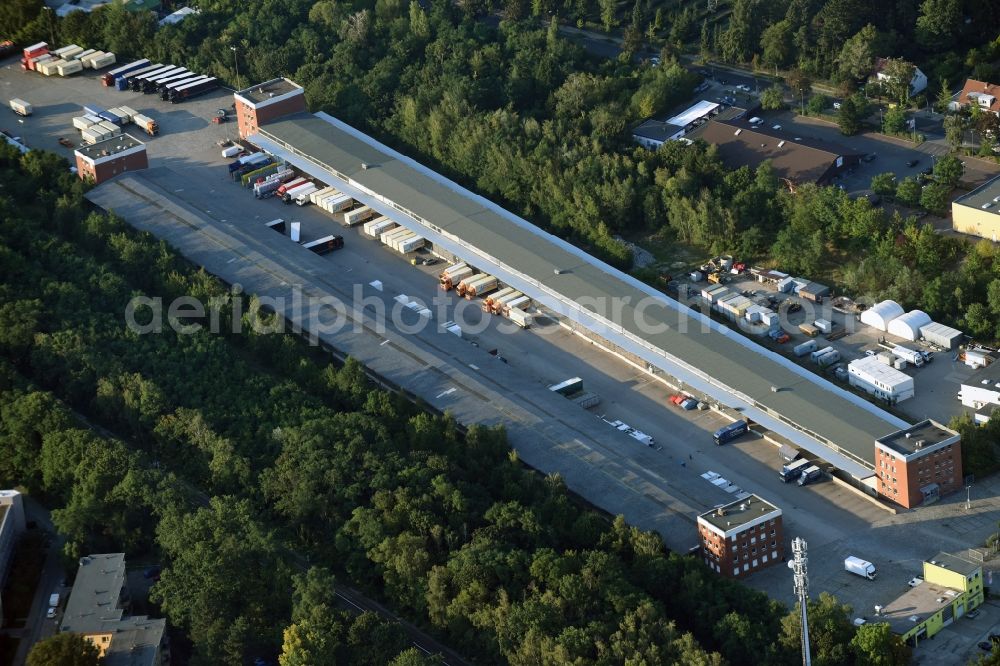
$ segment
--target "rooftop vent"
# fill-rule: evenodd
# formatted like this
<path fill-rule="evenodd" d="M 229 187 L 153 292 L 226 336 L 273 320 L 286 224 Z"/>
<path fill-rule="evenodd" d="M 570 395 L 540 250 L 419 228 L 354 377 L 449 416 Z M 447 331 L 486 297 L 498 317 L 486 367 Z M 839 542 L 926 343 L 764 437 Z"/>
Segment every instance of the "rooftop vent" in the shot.
<path fill-rule="evenodd" d="M 746 511 L 747 507 L 747 504 L 745 503 L 741 503 L 740 508 L 741 511 Z"/>
<path fill-rule="evenodd" d="M 369 167 L 370 166 L 366 163 L 362 163 L 361 166 L 362 170 L 367 170 Z"/>
<path fill-rule="evenodd" d="M 717 511 L 717 515 L 720 517 L 727 515 L 724 507 L 719 507 Z"/>

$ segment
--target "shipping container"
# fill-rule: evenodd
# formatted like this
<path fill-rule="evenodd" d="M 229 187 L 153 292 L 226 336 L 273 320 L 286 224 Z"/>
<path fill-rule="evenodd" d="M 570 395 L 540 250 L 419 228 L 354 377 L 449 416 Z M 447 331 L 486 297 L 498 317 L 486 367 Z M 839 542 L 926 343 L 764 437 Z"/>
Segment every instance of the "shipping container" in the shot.
<path fill-rule="evenodd" d="M 82 71 L 83 67 L 82 63 L 76 60 L 72 60 L 68 61 L 65 61 L 57 66 L 57 71 L 59 75 L 65 77 Z"/>
<path fill-rule="evenodd" d="M 91 53 L 86 55 L 81 55 L 78 59 L 84 66 L 85 68 L 92 69 L 94 68 L 93 62 L 98 58 L 105 55 L 105 52 L 98 50 L 96 50 Z"/>
<path fill-rule="evenodd" d="M 511 311 L 518 309 L 525 310 L 531 306 L 532 302 L 529 296 L 523 295 L 522 296 L 504 304 L 502 314 L 509 316 Z"/>
<path fill-rule="evenodd" d="M 94 49 L 87 49 L 76 54 L 72 58 L 75 60 L 79 61 L 83 64 L 84 59 L 98 52 Z"/>
<path fill-rule="evenodd" d="M 107 121 L 102 121 L 97 125 L 107 131 L 112 136 L 116 136 L 121 134 L 121 128 L 114 123 Z"/>
<path fill-rule="evenodd" d="M 353 204 L 353 198 L 346 194 L 335 197 L 325 199 L 323 209 L 330 213 L 337 213 L 347 208 Z"/>
<path fill-rule="evenodd" d="M 397 228 L 388 230 L 380 234 L 379 237 L 383 244 L 390 244 L 393 239 L 412 232 L 402 226 Z"/>
<path fill-rule="evenodd" d="M 99 56 L 93 57 L 88 60 L 90 67 L 96 71 L 114 65 L 117 61 L 115 53 L 104 53 Z"/>
<path fill-rule="evenodd" d="M 51 59 L 36 64 L 36 70 L 46 76 L 58 75 L 58 66 L 65 63 L 65 61 L 61 59 Z"/>
<path fill-rule="evenodd" d="M 79 130 L 83 130 L 95 124 L 95 122 L 93 122 L 86 116 L 82 116 L 78 117 L 74 117 L 72 121 L 74 127 Z"/>
<path fill-rule="evenodd" d="M 344 224 L 348 226 L 353 226 L 360 223 L 378 214 L 374 210 L 367 206 L 363 206 L 344 213 Z"/>
<path fill-rule="evenodd" d="M 390 241 L 386 245 L 395 251 L 400 251 L 400 244 L 417 237 L 417 234 L 408 230 L 406 232 L 390 237 Z"/>
<path fill-rule="evenodd" d="M 51 52 L 60 58 L 65 59 L 72 57 L 72 55 L 82 52 L 83 48 L 73 44 L 62 47 Z"/>
<path fill-rule="evenodd" d="M 425 238 L 419 236 L 409 239 L 398 244 L 398 251 L 402 254 L 407 254 L 415 251 L 425 246 L 426 242 Z"/>
<path fill-rule="evenodd" d="M 103 139 L 103 133 L 98 126 L 96 126 L 82 130 L 81 135 L 84 141 L 89 144 L 93 144 Z"/>

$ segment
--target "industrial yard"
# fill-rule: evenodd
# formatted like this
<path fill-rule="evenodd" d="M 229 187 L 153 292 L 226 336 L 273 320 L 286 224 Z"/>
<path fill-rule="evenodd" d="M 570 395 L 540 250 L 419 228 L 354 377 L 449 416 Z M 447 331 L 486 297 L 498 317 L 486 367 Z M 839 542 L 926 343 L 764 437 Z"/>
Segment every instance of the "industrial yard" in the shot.
<path fill-rule="evenodd" d="M 348 220 L 344 214 L 370 207 L 361 194 L 354 208 L 332 211 L 334 192 L 317 187 L 303 206 L 283 205 L 277 197 L 259 200 L 230 177 L 219 143 L 235 139 L 235 123 L 215 123 L 211 119 L 232 103 L 232 93 L 217 91 L 179 105 L 103 86 L 92 75 L 40 81 L 8 61 L 0 78 L 5 97 L 28 99 L 34 106 L 33 117 L 1 125 L 29 146 L 68 155 L 60 139 L 79 136 L 72 123 L 83 104 L 132 108 L 158 121 L 161 136 L 148 138 L 149 169 L 124 174 L 92 191 L 91 201 L 166 240 L 193 261 L 251 293 L 289 299 L 286 313 L 309 329 L 308 313 L 291 314 L 293 292 L 332 297 L 348 305 L 343 328 L 316 333 L 324 345 L 362 360 L 379 378 L 466 422 L 503 423 L 522 460 L 543 472 L 558 472 L 576 492 L 594 504 L 641 527 L 658 531 L 672 549 L 684 551 L 695 545 L 694 515 L 731 499 L 731 493 L 705 480 L 710 471 L 748 492 L 758 493 L 784 509 L 786 534 L 806 537 L 814 551 L 812 592 L 831 591 L 859 609 L 910 576 L 930 540 L 956 548 L 977 545 L 994 527 L 996 488 L 983 486 L 971 510 L 956 496 L 927 509 L 895 515 L 841 483 L 827 479 L 805 488 L 781 482 L 776 442 L 751 434 L 721 448 L 712 444 L 712 433 L 740 414 L 718 406 L 721 386 L 683 372 L 663 383 L 664 372 L 636 368 L 636 354 L 604 354 L 583 331 L 579 315 L 534 296 L 523 304 L 532 319 L 513 328 L 502 307 L 533 291 L 517 274 L 493 271 L 511 291 L 490 299 L 470 300 L 440 288 L 449 267 L 466 262 L 485 272 L 488 262 L 428 232 L 440 261 L 424 265 L 433 256 L 409 235 L 388 244 L 378 215 L 366 211 Z M 928 417 L 944 422 L 962 407 L 955 397 L 959 384 L 975 374 L 948 354 L 936 352 L 935 362 L 903 370 L 917 379 L 916 397 L 896 405 L 894 413 L 910 421 Z M 829 342 L 846 362 L 878 349 L 881 332 L 859 324 L 853 315 L 812 308 L 812 302 L 798 300 L 804 308 L 786 318 L 792 327 L 824 318 L 849 334 Z M 776 365 L 789 384 L 809 381 L 815 366 L 789 353 L 793 346 L 810 338 L 793 330 L 789 342 L 760 341 L 785 359 Z M 871 554 L 888 573 L 874 589 L 843 578 L 842 559 L 851 554 Z M 792 601 L 791 579 L 782 565 L 756 575 L 749 583 L 783 601 Z M 596 265 L 562 246 L 555 277 L 581 281 Z M 889 430 L 904 422 L 899 418 L 882 418 L 863 400 L 834 389 L 835 400 Z M 588 410 L 548 388 L 578 376 L 584 390 L 600 400 Z M 304 245 L 337 236 L 343 248 L 326 256 L 300 248 L 290 237 L 293 223 Z M 717 409 L 680 410 L 669 401 L 680 390 Z M 728 285 L 731 289 L 776 294 L 776 290 L 745 276 Z M 401 314 L 377 322 L 355 301 L 360 293 L 366 304 Z M 386 156 L 373 154 L 365 173 L 376 179 Z M 281 218 L 290 228 L 281 235 L 264 225 Z M 830 389 L 809 387 L 815 407 Z M 428 316 L 434 325 L 409 332 Z M 726 344 L 746 345 L 715 332 Z M 830 369 L 829 382 L 846 388 Z M 275 145 L 285 135 L 268 133 Z M 791 434 L 796 430 L 785 425 L 775 429 Z M 871 449 L 870 438 L 857 445 Z"/>

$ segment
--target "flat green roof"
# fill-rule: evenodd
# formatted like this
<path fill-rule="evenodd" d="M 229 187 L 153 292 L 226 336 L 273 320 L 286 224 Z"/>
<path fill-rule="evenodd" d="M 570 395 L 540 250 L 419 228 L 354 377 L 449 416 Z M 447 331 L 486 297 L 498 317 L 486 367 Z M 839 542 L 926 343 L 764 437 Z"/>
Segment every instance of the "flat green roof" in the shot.
<path fill-rule="evenodd" d="M 572 314 L 587 319 L 615 302 L 619 315 L 589 328 L 614 342 L 627 336 L 649 355 L 654 352 L 668 374 L 677 363 L 712 379 L 718 393 L 729 393 L 841 454 L 849 464 L 840 465 L 856 476 L 869 476 L 874 464 L 874 441 L 909 424 L 714 322 L 507 211 L 326 114 L 299 113 L 269 123 L 249 139 L 264 148 L 292 158 L 304 157 L 343 181 L 377 195 L 383 201 L 372 204 L 390 217 L 394 207 L 432 229 L 476 250 L 463 257 L 475 265 L 476 256 L 488 258 L 561 301 L 574 303 Z M 652 303 L 640 312 L 636 304 Z"/>

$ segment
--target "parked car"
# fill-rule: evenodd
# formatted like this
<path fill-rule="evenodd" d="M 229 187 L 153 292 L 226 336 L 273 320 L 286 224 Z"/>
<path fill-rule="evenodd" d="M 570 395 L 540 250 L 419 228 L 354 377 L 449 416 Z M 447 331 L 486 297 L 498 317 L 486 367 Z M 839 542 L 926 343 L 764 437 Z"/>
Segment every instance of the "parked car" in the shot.
<path fill-rule="evenodd" d="M 922 579 L 918 578 L 911 578 L 908 582 L 908 586 L 912 587 L 916 587 L 924 582 Z"/>
<path fill-rule="evenodd" d="M 971 611 L 967 612 L 965 616 L 970 619 L 974 619 L 978 617 L 981 611 L 977 608 Z"/>
<path fill-rule="evenodd" d="M 869 154 L 867 154 L 862 157 L 862 161 L 871 163 L 870 162 L 874 161 L 877 157 L 877 155 L 873 153 Z"/>
<path fill-rule="evenodd" d="M 57 611 L 55 607 L 49 607 L 47 611 L 46 616 L 48 619 L 52 619 L 56 617 Z"/>
<path fill-rule="evenodd" d="M 776 124 L 772 126 L 773 131 L 774 130 L 781 130 L 782 128 L 783 127 L 779 124 Z"/>
<path fill-rule="evenodd" d="M 911 168 L 915 166 L 919 163 L 919 159 L 912 159 L 906 162 L 906 167 Z"/>
<path fill-rule="evenodd" d="M 841 102 L 837 101 L 834 101 L 833 103 L 833 107 L 835 110 L 839 110 L 841 107 Z"/>

